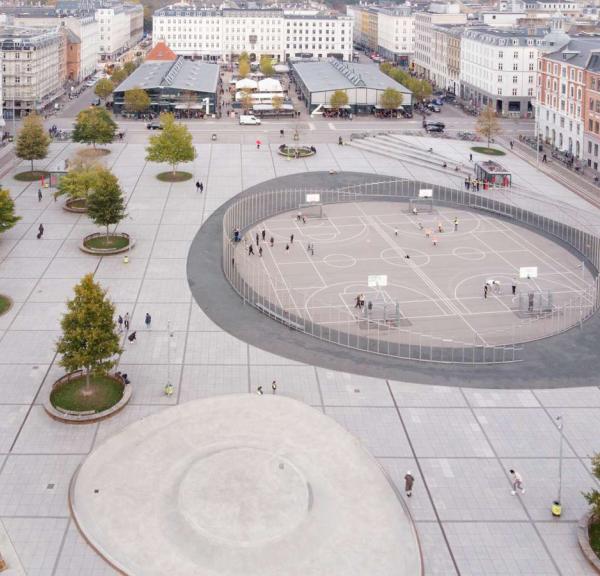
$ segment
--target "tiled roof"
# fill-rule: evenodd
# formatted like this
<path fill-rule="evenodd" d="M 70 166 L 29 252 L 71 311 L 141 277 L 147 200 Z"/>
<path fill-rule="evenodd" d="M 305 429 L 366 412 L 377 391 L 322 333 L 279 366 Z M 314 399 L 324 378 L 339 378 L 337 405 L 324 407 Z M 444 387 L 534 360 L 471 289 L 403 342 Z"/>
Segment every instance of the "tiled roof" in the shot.
<path fill-rule="evenodd" d="M 167 46 L 165 42 L 160 41 L 149 52 L 146 57 L 146 61 L 173 61 L 177 59 L 177 55 Z"/>

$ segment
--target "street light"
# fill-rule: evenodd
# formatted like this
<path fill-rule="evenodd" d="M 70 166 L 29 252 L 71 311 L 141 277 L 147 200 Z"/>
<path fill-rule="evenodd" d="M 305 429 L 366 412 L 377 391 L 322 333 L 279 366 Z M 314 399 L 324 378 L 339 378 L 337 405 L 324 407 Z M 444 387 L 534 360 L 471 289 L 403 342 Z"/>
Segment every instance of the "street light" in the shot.
<path fill-rule="evenodd" d="M 562 492 L 562 471 L 563 449 L 563 442 L 564 438 L 563 429 L 563 417 L 560 415 L 555 418 L 557 427 L 560 433 L 559 450 L 559 458 L 558 481 L 558 486 L 557 499 L 553 502 L 552 509 L 552 515 L 556 517 L 560 517 L 562 512 L 562 506 L 561 502 Z"/>

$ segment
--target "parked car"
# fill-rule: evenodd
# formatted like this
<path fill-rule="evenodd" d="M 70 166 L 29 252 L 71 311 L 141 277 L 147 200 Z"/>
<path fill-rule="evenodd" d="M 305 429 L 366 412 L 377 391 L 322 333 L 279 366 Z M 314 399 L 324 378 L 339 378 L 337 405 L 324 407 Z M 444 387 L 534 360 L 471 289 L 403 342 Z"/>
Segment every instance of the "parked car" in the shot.
<path fill-rule="evenodd" d="M 432 103 L 431 103 L 427 105 L 427 108 L 431 111 L 437 113 L 441 112 L 441 108 L 439 106 Z"/>
<path fill-rule="evenodd" d="M 163 130 L 163 126 L 158 122 L 151 122 L 146 124 L 146 126 L 148 130 Z"/>
<path fill-rule="evenodd" d="M 427 132 L 429 132 L 442 133 L 444 130 L 444 128 L 442 127 L 430 124 L 427 124 L 425 128 Z"/>
<path fill-rule="evenodd" d="M 443 129 L 445 129 L 445 124 L 442 122 L 431 122 L 426 124 L 429 127 L 435 127 Z"/>

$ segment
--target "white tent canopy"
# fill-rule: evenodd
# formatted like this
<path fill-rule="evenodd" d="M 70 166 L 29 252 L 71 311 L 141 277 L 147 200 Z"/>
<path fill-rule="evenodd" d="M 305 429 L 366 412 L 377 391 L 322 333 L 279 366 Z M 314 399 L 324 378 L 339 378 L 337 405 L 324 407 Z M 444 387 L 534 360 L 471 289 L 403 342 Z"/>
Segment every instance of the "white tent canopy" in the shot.
<path fill-rule="evenodd" d="M 283 90 L 281 84 L 278 79 L 270 78 L 266 78 L 259 81 L 258 84 L 258 90 L 261 92 L 282 92 Z"/>
<path fill-rule="evenodd" d="M 283 64 L 276 64 L 274 67 L 274 71 L 277 73 L 281 74 L 282 73 L 287 73 L 289 72 L 289 68 L 287 65 Z"/>
<path fill-rule="evenodd" d="M 236 90 L 245 89 L 255 89 L 258 87 L 258 83 L 254 80 L 248 78 L 244 78 L 236 82 Z"/>

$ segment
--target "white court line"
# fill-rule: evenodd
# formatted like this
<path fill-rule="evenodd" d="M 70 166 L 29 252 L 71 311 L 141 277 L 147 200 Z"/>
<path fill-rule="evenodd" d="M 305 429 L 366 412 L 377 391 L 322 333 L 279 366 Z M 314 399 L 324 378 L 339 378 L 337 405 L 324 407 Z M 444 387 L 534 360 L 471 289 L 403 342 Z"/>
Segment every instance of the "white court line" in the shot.
<path fill-rule="evenodd" d="M 588 287 L 584 283 L 583 287 L 578 283 L 571 281 L 565 274 L 565 272 L 571 272 L 572 270 L 555 258 L 533 243 L 525 237 L 515 231 L 508 229 L 504 223 L 502 223 L 505 228 L 499 231 L 508 237 L 508 231 L 512 232 L 524 242 L 528 244 L 531 247 L 529 249 L 533 256 L 538 258 L 556 272 L 563 275 L 564 278 L 572 285 L 574 289 L 580 291 Z M 536 250 L 543 255 L 541 256 L 535 254 L 535 250 Z M 550 262 L 544 261 L 544 257 L 551 261 Z M 563 269 L 561 273 L 559 267 Z M 551 262 L 556 263 L 553 266 Z"/>
<path fill-rule="evenodd" d="M 455 312 L 461 321 L 465 323 L 480 339 L 484 344 L 488 344 L 481 335 L 464 317 L 461 313 L 460 309 L 454 304 L 450 298 L 446 296 L 438 286 L 424 273 L 422 269 L 416 266 L 408 259 L 407 264 L 413 271 L 434 293 L 437 293 L 448 309 Z M 389 246 L 397 250 L 403 251 L 392 239 L 388 237 L 385 231 L 374 217 L 372 221 L 374 227 L 381 237 L 387 242 Z M 366 218 L 370 217 L 363 211 L 358 203 L 354 203 L 358 210 L 362 212 Z"/>

